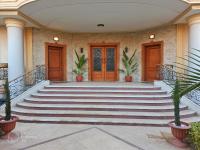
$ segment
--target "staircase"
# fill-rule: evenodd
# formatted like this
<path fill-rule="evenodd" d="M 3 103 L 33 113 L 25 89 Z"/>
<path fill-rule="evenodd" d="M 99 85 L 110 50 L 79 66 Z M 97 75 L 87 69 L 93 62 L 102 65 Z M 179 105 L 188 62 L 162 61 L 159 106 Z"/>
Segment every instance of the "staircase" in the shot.
<path fill-rule="evenodd" d="M 37 92 L 32 94 L 14 107 L 12 113 L 20 117 L 20 122 L 29 123 L 43 123 L 66 124 L 84 124 L 105 125 L 109 125 L 148 126 L 167 126 L 168 122 L 174 119 L 173 114 L 173 105 L 169 94 L 161 89 L 160 87 L 155 87 L 151 84 L 116 83 L 63 83 L 57 84 L 56 83 L 47 86 Z M 181 117 L 183 121 L 192 122 L 200 120 L 194 111 L 189 110 L 187 106 L 181 105 Z"/>

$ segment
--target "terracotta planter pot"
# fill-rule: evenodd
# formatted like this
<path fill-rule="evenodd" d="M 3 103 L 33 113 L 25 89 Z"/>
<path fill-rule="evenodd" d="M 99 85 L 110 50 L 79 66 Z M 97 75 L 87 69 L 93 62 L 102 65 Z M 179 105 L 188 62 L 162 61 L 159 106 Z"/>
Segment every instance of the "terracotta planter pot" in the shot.
<path fill-rule="evenodd" d="M 132 76 L 125 76 L 125 81 L 128 82 L 132 82 L 133 79 Z"/>
<path fill-rule="evenodd" d="M 2 120 L 4 119 L 3 116 L 0 120 L 0 128 L 5 134 L 5 135 L 9 133 L 15 128 L 16 124 L 16 122 L 20 119 L 18 117 L 14 116 L 13 116 L 11 120 L 7 121 Z"/>
<path fill-rule="evenodd" d="M 82 75 L 78 75 L 77 77 L 76 75 L 76 81 L 78 82 L 82 82 L 83 80 L 83 76 Z"/>
<path fill-rule="evenodd" d="M 173 121 L 168 124 L 171 128 L 172 133 L 174 137 L 175 137 L 179 140 L 182 141 L 187 137 L 188 133 L 188 132 L 191 127 L 188 123 L 182 122 L 180 123 L 185 126 L 176 126 L 174 121 Z"/>

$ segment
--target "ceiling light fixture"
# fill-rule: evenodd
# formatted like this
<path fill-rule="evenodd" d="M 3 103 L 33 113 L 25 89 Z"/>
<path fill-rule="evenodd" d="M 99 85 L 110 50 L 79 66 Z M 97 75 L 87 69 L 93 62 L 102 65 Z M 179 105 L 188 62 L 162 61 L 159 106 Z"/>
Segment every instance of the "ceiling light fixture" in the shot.
<path fill-rule="evenodd" d="M 104 27 L 106 25 L 102 24 L 97 24 L 97 27 Z"/>
<path fill-rule="evenodd" d="M 149 37 L 149 39 L 155 39 L 155 34 L 151 34 Z"/>
<path fill-rule="evenodd" d="M 58 42 L 59 40 L 60 39 L 56 36 L 54 36 L 53 39 L 55 42 Z"/>

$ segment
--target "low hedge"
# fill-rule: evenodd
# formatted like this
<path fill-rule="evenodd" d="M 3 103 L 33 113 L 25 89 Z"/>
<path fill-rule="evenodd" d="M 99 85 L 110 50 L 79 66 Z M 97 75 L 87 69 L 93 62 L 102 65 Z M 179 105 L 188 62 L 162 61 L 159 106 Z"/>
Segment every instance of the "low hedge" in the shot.
<path fill-rule="evenodd" d="M 196 122 L 198 123 L 193 123 L 191 124 L 191 128 L 189 132 L 189 138 L 192 145 L 195 149 L 196 150 L 200 150 L 200 122 Z"/>

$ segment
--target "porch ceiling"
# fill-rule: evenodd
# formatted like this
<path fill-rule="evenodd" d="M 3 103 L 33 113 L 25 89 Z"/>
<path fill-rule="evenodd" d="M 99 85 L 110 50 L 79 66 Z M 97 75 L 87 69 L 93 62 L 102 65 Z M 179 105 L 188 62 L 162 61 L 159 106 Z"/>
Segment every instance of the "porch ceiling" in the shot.
<path fill-rule="evenodd" d="M 69 32 L 132 32 L 151 28 L 165 24 L 169 23 L 190 5 L 180 0 L 37 0 L 37 1 L 27 4 L 20 8 L 20 9 L 25 15 L 29 16 L 46 27 Z M 97 28 L 97 24 L 105 24 L 105 27 L 101 28 Z"/>

